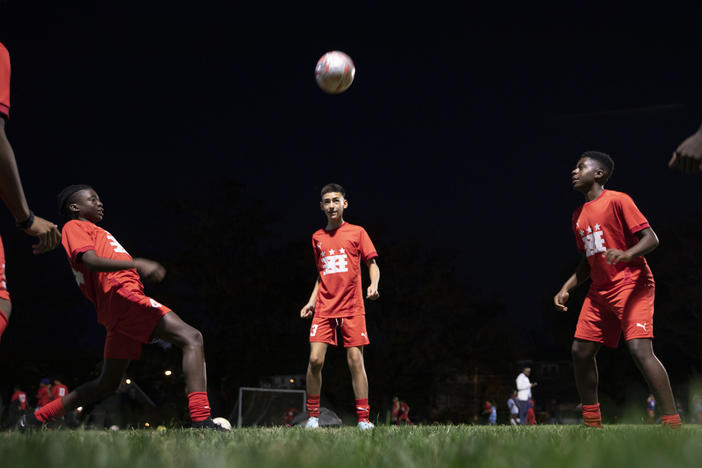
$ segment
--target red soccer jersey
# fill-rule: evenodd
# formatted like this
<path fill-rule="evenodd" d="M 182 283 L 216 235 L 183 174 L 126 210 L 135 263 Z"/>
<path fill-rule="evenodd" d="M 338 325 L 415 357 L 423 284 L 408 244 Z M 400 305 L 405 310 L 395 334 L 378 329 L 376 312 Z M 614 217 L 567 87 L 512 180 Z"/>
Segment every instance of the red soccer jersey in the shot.
<path fill-rule="evenodd" d="M 19 391 L 15 391 L 12 396 L 11 398 L 11 402 L 18 401 L 19 405 L 19 409 L 23 411 L 26 410 L 27 404 L 27 398 L 25 392 Z"/>
<path fill-rule="evenodd" d="M 9 54 L 7 50 L 1 42 L 0 45 L 0 114 L 4 115 L 6 119 L 9 118 L 10 104 L 10 82 L 11 70 Z"/>
<path fill-rule="evenodd" d="M 53 386 L 51 391 L 52 395 L 52 399 L 57 399 L 62 398 L 68 394 L 68 390 L 67 386 L 60 384 L 62 385 L 55 385 Z"/>
<path fill-rule="evenodd" d="M 365 314 L 364 299 L 361 282 L 361 261 L 366 262 L 378 256 L 374 247 L 366 231 L 360 226 L 344 223 L 337 229 L 330 231 L 320 229 L 312 235 L 312 244 L 320 280 L 315 312 L 317 316 L 330 318 L 339 317 L 345 317 Z"/>
<path fill-rule="evenodd" d="M 627 194 L 606 189 L 599 197 L 582 205 L 573 213 L 572 224 L 578 250 L 586 254 L 590 267 L 590 275 L 593 287 L 602 290 L 626 284 L 636 283 L 643 278 L 653 284 L 653 275 L 644 257 L 635 257 L 628 263 L 620 262 L 615 265 L 609 265 L 603 255 L 608 249 L 627 250 L 638 242 L 637 232 L 650 227 L 647 220 Z"/>
<path fill-rule="evenodd" d="M 118 260 L 133 260 L 129 254 L 110 233 L 89 221 L 72 220 L 65 224 L 62 230 L 62 242 L 80 290 L 96 307 L 99 322 L 110 330 L 118 318 L 108 313 L 107 306 L 110 291 L 125 287 L 131 291 L 138 291 L 143 293 L 143 285 L 135 268 L 110 272 L 95 272 L 86 267 L 79 259 L 79 254 L 92 250 L 100 257 Z"/>
<path fill-rule="evenodd" d="M 37 405 L 40 406 L 44 406 L 51 402 L 51 395 L 47 386 L 41 386 L 38 391 L 36 396 L 37 400 Z"/>

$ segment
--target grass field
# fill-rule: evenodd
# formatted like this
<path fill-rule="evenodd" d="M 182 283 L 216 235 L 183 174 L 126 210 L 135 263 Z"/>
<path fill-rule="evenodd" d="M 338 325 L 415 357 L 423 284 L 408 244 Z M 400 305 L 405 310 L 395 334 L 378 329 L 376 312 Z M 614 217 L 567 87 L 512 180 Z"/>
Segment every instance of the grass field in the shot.
<path fill-rule="evenodd" d="M 375 466 L 399 468 L 410 467 L 564 467 L 690 467 L 702 465 L 702 426 L 686 426 L 679 432 L 656 426 L 616 425 L 597 430 L 573 426 L 497 427 L 471 426 L 381 427 L 363 433 L 352 427 L 307 431 L 297 428 L 267 428 L 234 430 L 229 434 L 178 429 L 161 432 L 146 430 L 120 431 L 41 431 L 30 433 L 0 433 L 0 466 L 6 468 L 63 467 L 97 468 L 108 467 L 148 468 L 175 467 L 308 467 L 356 467 Z"/>

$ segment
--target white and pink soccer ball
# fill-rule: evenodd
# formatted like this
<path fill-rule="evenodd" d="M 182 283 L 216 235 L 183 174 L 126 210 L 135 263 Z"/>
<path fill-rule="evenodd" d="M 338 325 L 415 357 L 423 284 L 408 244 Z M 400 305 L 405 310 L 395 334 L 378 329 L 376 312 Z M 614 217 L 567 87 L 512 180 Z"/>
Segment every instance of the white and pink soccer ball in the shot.
<path fill-rule="evenodd" d="M 324 91 L 330 94 L 336 94 L 346 91 L 353 81 L 355 73 L 355 67 L 353 62 L 347 54 L 339 51 L 331 51 L 324 54 L 319 60 L 315 68 L 315 75 L 318 86 Z"/>

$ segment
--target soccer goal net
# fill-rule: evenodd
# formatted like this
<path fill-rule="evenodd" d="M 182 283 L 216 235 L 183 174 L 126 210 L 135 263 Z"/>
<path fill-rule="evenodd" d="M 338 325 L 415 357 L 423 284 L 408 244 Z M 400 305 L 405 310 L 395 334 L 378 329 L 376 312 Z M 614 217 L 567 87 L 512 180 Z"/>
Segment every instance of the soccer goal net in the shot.
<path fill-rule="evenodd" d="M 238 404 L 237 427 L 246 427 L 276 426 L 289 424 L 295 415 L 305 410 L 306 398 L 306 392 L 303 390 L 239 387 Z"/>

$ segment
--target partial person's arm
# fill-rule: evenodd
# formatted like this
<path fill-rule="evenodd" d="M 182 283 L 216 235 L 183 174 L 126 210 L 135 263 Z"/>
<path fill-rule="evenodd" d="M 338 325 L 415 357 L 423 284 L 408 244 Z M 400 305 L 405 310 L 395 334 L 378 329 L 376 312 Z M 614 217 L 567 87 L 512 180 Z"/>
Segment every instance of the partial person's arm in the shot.
<path fill-rule="evenodd" d="M 32 216 L 22 186 L 13 150 L 5 133 L 5 119 L 0 116 L 0 197 L 17 222 L 21 223 L 29 221 Z M 35 215 L 33 221 L 23 230 L 28 234 L 38 238 L 39 242 L 33 245 L 33 253 L 38 254 L 52 250 L 59 245 L 61 238 L 59 230 L 55 224 Z"/>
<path fill-rule="evenodd" d="M 622 251 L 617 249 L 608 249 L 603 255 L 609 264 L 615 264 L 619 262 L 623 262 L 627 263 L 636 257 L 641 257 L 653 251 L 659 244 L 658 237 L 650 227 L 634 233 L 639 238 L 639 242 L 626 251 Z"/>
<path fill-rule="evenodd" d="M 159 282 L 165 277 L 166 271 L 164 267 L 157 262 L 148 259 L 140 258 L 135 258 L 132 260 L 118 260 L 101 257 L 93 250 L 89 250 L 79 255 L 79 260 L 87 266 L 91 270 L 97 272 L 108 272 L 124 270 L 135 268 L 141 277 L 148 281 Z"/>
<path fill-rule="evenodd" d="M 309 318 L 314 314 L 317 298 L 319 288 L 320 280 L 319 276 L 318 276 L 307 304 L 301 309 L 300 314 L 300 318 Z"/>
<path fill-rule="evenodd" d="M 684 173 L 696 173 L 702 171 L 702 126 L 697 131 L 682 142 L 675 151 L 668 164 L 672 168 L 678 168 Z"/>
<path fill-rule="evenodd" d="M 379 298 L 379 294 L 378 285 L 379 287 L 380 270 L 374 257 L 366 263 L 369 271 L 370 283 L 369 287 L 367 289 L 367 294 L 366 299 L 375 300 Z"/>
<path fill-rule="evenodd" d="M 570 291 L 588 279 L 590 274 L 590 267 L 586 257 L 584 255 L 575 271 L 563 285 L 558 293 L 554 297 L 554 304 L 557 310 L 565 311 L 569 310 L 565 304 L 569 298 Z"/>

